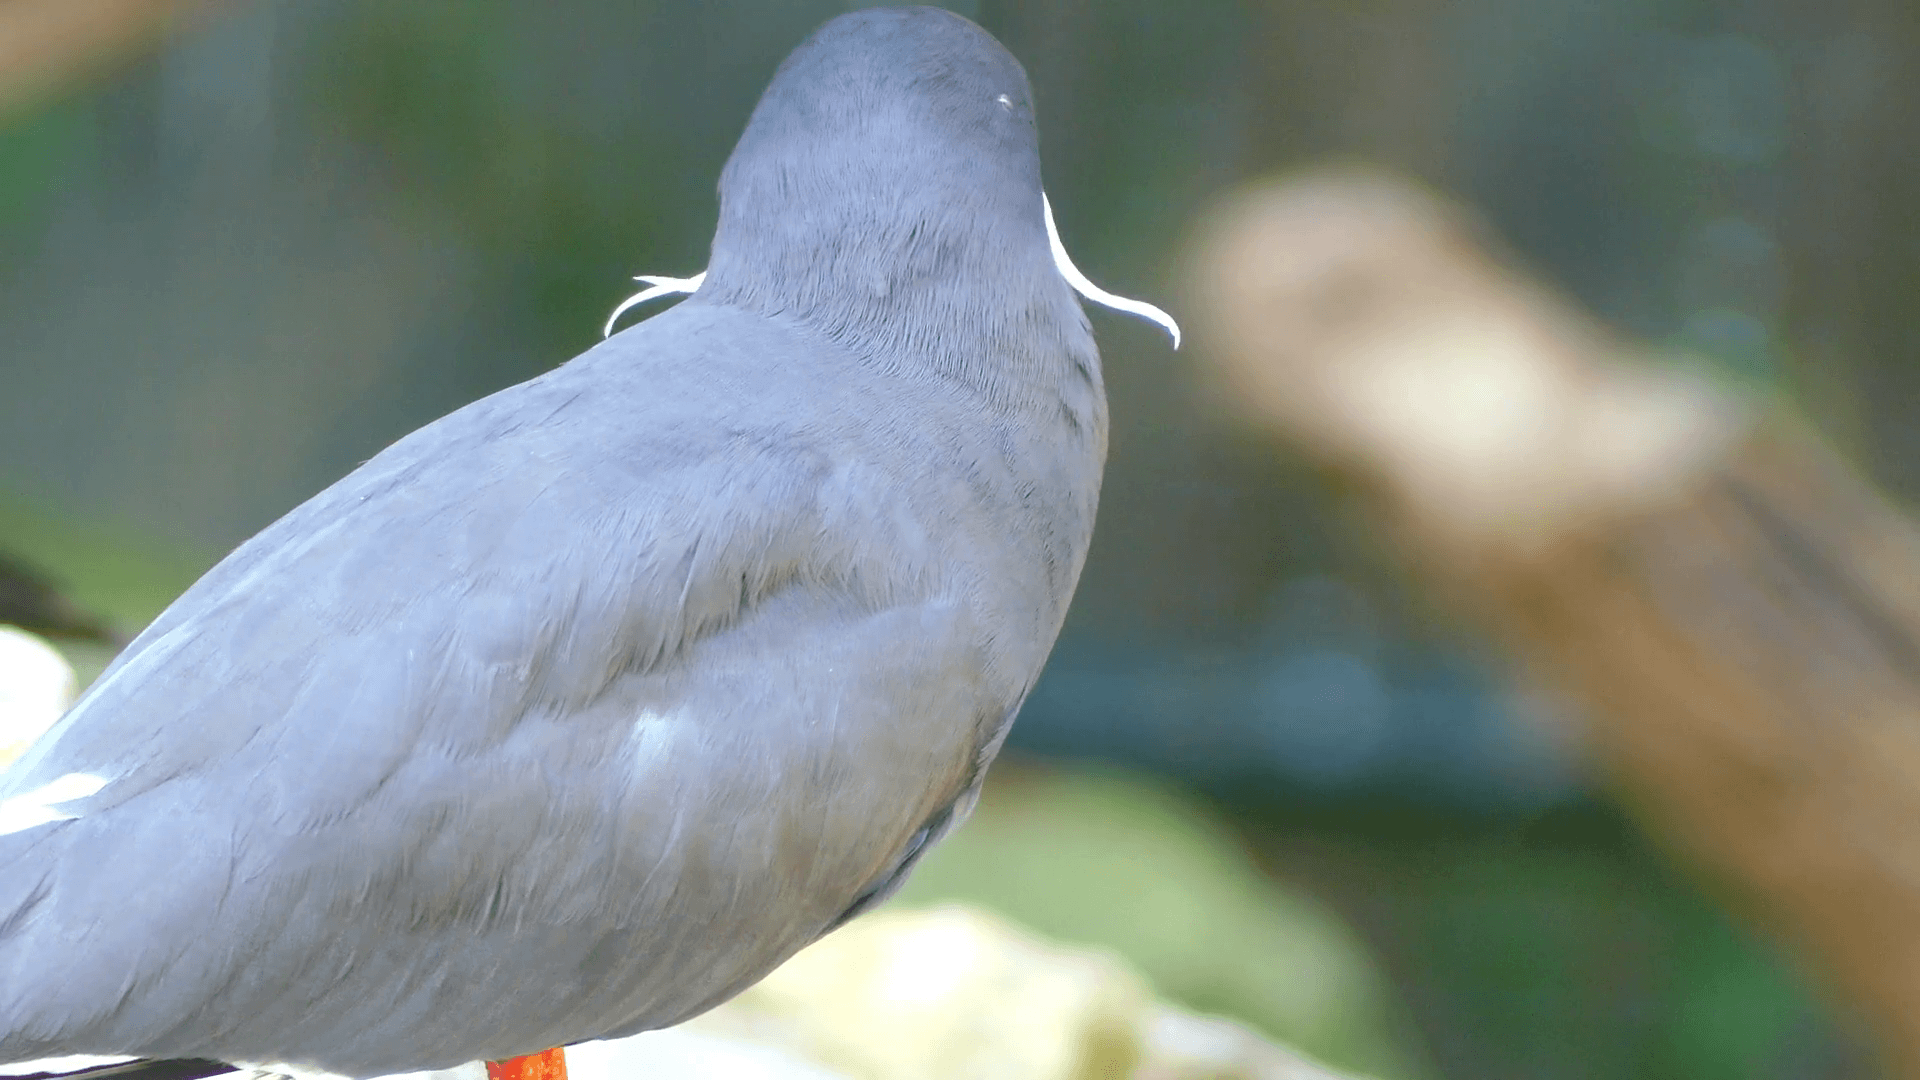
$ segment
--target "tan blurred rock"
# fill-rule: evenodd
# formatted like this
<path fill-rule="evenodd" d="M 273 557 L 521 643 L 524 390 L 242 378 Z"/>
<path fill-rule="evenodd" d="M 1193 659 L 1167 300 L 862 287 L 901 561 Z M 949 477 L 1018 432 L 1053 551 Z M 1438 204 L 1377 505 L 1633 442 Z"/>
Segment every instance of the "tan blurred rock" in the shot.
<path fill-rule="evenodd" d="M 1649 363 L 1604 327 L 1489 250 L 1472 216 L 1409 181 L 1364 169 L 1336 168 L 1260 185 L 1234 196 L 1211 215 L 1196 247 L 1196 329 L 1229 404 L 1299 443 L 1317 456 L 1381 483 L 1396 509 L 1415 518 L 1426 542 L 1521 553 L 1541 549 L 1593 522 L 1670 500 L 1748 430 L 1752 404 L 1680 363 Z"/>
<path fill-rule="evenodd" d="M 40 638 L 11 626 L 0 625 L 0 769 L 19 757 L 36 738 L 60 718 L 78 691 L 74 670 L 57 650 Z"/>

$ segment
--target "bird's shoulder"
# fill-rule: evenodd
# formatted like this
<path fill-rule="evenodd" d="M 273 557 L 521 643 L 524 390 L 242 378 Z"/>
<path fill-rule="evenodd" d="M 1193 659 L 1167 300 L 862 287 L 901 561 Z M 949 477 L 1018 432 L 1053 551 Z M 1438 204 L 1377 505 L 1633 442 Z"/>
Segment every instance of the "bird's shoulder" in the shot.
<path fill-rule="evenodd" d="M 864 611 L 943 603 L 967 568 L 954 566 L 940 523 L 896 497 L 892 460 L 864 424 L 859 381 L 838 375 L 832 354 L 772 327 L 696 310 L 646 333 L 622 335 L 560 368 L 474 403 L 402 439 L 244 544 L 162 613 L 7 780 L 28 787 L 73 770 L 156 777 L 236 759 L 244 748 L 318 740 L 328 747 L 399 748 L 436 724 L 438 738 L 494 738 L 530 707 L 578 707 L 623 673 L 671 668 L 693 643 L 738 623 L 770 596 L 802 586 Z M 784 394 L 774 382 L 812 379 L 815 395 Z M 143 785 L 122 782 L 116 794 L 131 796 Z"/>
<path fill-rule="evenodd" d="M 616 340 L 549 374 L 476 403 L 400 441 L 257 536 L 185 593 L 0 784 L 0 796 L 47 802 L 46 823 L 0 839 L 0 920 L 17 928 L 0 955 L 0 1002 L 46 1029 L 160 1053 L 206 1053 L 242 1043 L 183 1043 L 196 1016 L 246 1014 L 244 1036 L 265 1046 L 320 1029 L 397 1042 L 399 937 L 457 973 L 447 985 L 478 988 L 500 968 L 553 973 L 536 1000 L 603 1010 L 608 1025 L 651 1013 L 650 994 L 679 992 L 676 971 L 732 986 L 826 926 L 893 867 L 897 852 L 977 776 L 982 754 L 1038 663 L 995 663 L 996 635 L 945 558 L 945 536 L 886 473 L 898 465 L 854 380 L 777 332 L 704 314 Z M 682 910 L 722 928 L 741 948 L 726 964 L 673 952 L 677 939 L 656 933 Z M 575 985 L 601 938 L 656 961 L 605 992 Z M 517 932 L 527 912 L 547 926 L 596 926 L 599 937 Z M 129 978 L 168 987 L 113 1009 Z M 441 1010 L 459 1014 L 497 1003 L 477 989 Z M 72 971 L 52 994 L 31 977 L 57 963 Z M 514 1021 L 578 1038 L 566 1016 Z M 889 424 L 911 431 L 914 401 L 896 397 Z M 794 394 L 777 379 L 812 379 L 818 394 Z M 468 1026 L 491 1031 L 508 1021 L 479 1015 Z"/>

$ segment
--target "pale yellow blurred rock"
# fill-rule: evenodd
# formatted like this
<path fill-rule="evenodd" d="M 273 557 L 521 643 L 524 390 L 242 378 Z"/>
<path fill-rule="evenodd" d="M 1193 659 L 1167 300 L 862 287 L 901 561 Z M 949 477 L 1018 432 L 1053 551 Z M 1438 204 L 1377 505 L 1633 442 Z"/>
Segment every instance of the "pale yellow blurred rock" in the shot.
<path fill-rule="evenodd" d="M 863 918 L 813 946 L 733 1001 L 677 1030 L 783 1049 L 850 1080 L 1342 1080 L 1338 1075 L 1229 1021 L 1196 1016 L 1155 1001 L 1145 981 L 1108 953 L 1050 945 L 988 913 L 958 905 L 924 910 L 886 909 Z M 679 1073 L 654 1071 L 649 1080 L 679 1080 Z"/>
<path fill-rule="evenodd" d="M 851 1080 L 846 1075 L 806 1061 L 790 1050 L 697 1031 L 685 1025 L 623 1038 L 578 1044 L 566 1048 L 568 1080 Z"/>
<path fill-rule="evenodd" d="M 1270 1042 L 1244 1026 L 1225 1019 L 1195 1015 L 1176 1008 L 1162 1006 L 1152 1018 L 1146 1033 L 1146 1058 L 1128 1080 L 1359 1080 L 1333 1071 L 1292 1050 Z"/>
<path fill-rule="evenodd" d="M 981 912 L 950 906 L 926 911 L 884 911 L 865 917 L 806 950 L 727 1006 L 693 1022 L 694 1028 L 787 1047 L 854 1080 L 1102 1080 L 1128 1077 L 1143 1056 L 1144 1038 L 1155 1005 L 1145 983 L 1110 956 L 1048 946 Z"/>
<path fill-rule="evenodd" d="M 11 626 L 0 625 L 0 769 L 19 757 L 34 740 L 60 718 L 77 693 L 77 681 L 73 669 L 59 652 L 40 638 Z"/>

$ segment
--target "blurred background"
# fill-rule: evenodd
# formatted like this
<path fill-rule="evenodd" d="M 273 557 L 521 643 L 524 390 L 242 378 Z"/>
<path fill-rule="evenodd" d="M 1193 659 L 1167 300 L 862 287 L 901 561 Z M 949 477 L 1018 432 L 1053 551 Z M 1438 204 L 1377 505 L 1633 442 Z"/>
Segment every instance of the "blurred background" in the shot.
<path fill-rule="evenodd" d="M 902 902 L 967 897 L 1055 938 L 1115 948 L 1182 1004 L 1232 1016 L 1338 1064 L 1397 1078 L 1814 1078 L 1870 1075 L 1852 1019 L 1636 830 L 1581 754 L 1579 708 L 1538 690 L 1411 588 L 1343 484 L 1228 415 L 1201 376 L 1205 347 L 1173 353 L 1152 326 L 1095 311 L 1113 410 L 1111 455 L 1095 547 L 1066 631 L 977 820 L 923 870 Z M 771 69 L 817 23 L 853 5 L 799 0 L 319 0 L 196 4 L 15 0 L 0 5 L 0 551 L 127 633 L 236 543 L 417 425 L 583 351 L 639 273 L 688 275 L 704 267 L 718 172 Z M 1898 498 L 1920 494 L 1920 210 L 1920 15 L 1907 0 L 1104 0 L 982 0 L 948 5 L 999 35 L 1032 74 L 1051 200 L 1077 264 L 1104 287 L 1185 313 L 1192 224 L 1218 195 L 1246 180 L 1332 159 L 1367 161 L 1422 180 L 1469 203 L 1517 260 L 1630 336 L 1705 356 L 1727 380 L 1785 396 Z M 74 639 L 69 652 L 96 672 L 113 646 Z"/>

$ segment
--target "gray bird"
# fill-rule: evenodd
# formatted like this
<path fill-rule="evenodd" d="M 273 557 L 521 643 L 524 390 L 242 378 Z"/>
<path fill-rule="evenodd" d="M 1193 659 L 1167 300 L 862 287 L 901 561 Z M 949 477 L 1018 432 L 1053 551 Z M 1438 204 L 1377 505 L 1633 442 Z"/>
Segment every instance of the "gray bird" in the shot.
<path fill-rule="evenodd" d="M 0 782 L 0 1062 L 82 1054 L 283 1063 L 358 1077 L 460 1065 L 676 1024 L 730 998 L 801 948 L 889 895 L 928 847 L 963 818 L 1058 632 L 1088 549 L 1108 432 L 1099 359 L 1043 194 L 1028 83 L 1021 65 L 982 29 L 939 9 L 868 10 L 830 21 L 783 62 L 725 167 L 708 272 L 669 286 L 692 296 L 555 369 L 416 430 L 237 549 L 164 612 Z"/>

